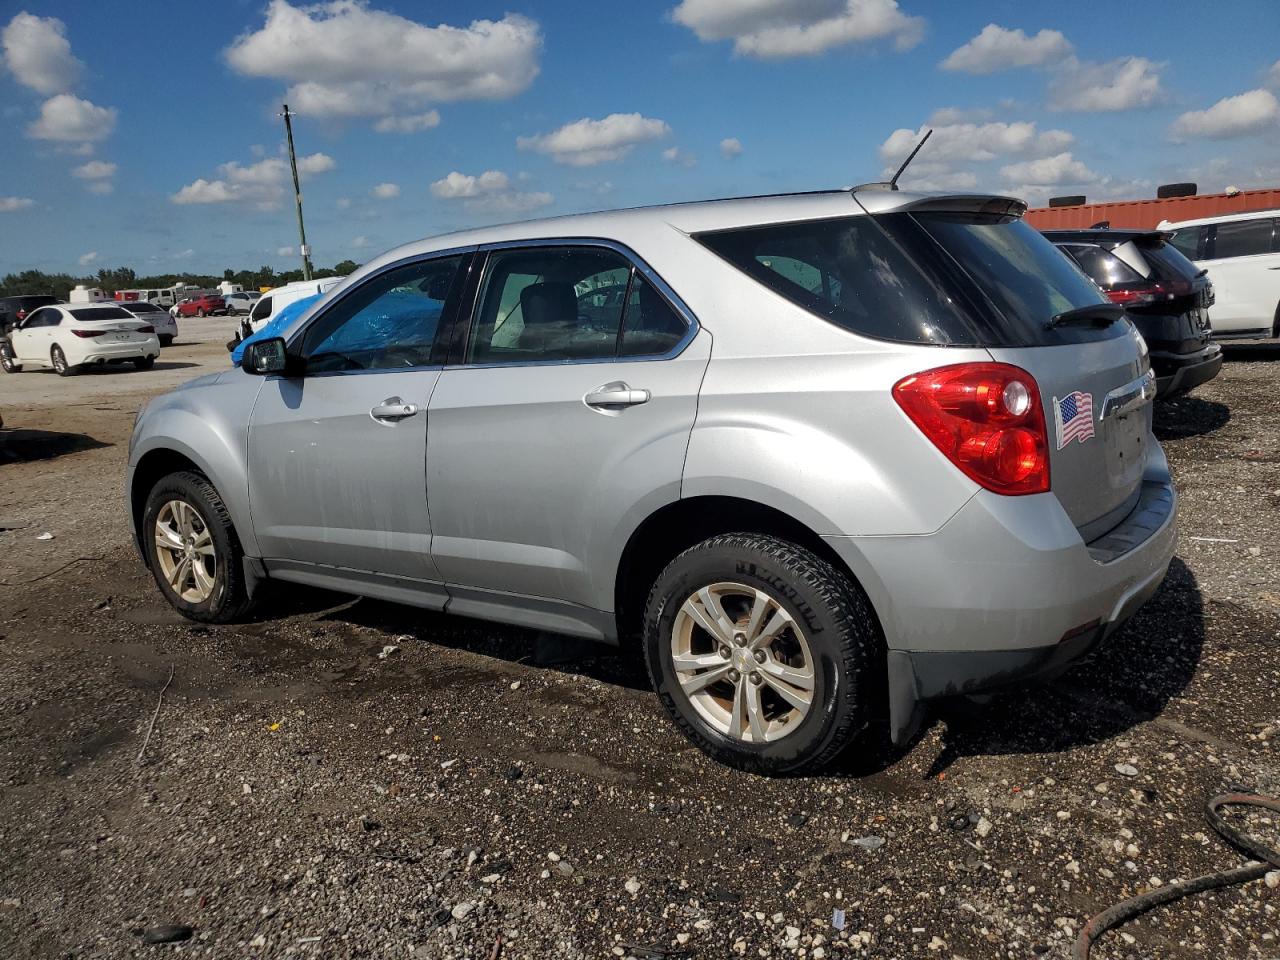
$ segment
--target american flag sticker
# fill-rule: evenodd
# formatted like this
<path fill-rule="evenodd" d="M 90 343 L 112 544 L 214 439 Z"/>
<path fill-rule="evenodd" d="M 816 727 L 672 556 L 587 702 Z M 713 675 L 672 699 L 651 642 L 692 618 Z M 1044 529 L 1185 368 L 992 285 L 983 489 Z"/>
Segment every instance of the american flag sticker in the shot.
<path fill-rule="evenodd" d="M 1076 391 L 1061 399 L 1054 397 L 1054 407 L 1057 430 L 1057 448 L 1060 450 L 1074 440 L 1083 442 L 1094 437 L 1092 398 L 1090 393 Z"/>

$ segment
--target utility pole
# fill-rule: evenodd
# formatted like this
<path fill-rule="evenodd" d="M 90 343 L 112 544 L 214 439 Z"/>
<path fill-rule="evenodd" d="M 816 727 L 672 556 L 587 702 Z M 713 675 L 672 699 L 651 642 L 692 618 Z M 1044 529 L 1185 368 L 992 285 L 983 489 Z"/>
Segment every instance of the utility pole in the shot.
<path fill-rule="evenodd" d="M 289 156 L 295 193 L 296 208 L 300 242 L 300 248 L 303 264 L 304 280 L 312 280 L 312 269 L 310 257 L 310 250 L 307 244 L 303 219 L 302 203 L 291 124 L 291 115 L 287 103 L 283 105 L 283 116 L 286 128 Z"/>

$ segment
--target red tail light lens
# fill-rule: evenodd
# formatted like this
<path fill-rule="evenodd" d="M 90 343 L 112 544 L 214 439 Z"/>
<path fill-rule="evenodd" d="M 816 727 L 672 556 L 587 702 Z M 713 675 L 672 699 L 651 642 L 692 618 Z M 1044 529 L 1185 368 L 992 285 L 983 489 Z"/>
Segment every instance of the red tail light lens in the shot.
<path fill-rule="evenodd" d="M 1126 305 L 1142 305 L 1170 298 L 1174 295 L 1159 283 L 1147 287 L 1124 289 L 1116 289 L 1105 291 L 1111 302 Z"/>
<path fill-rule="evenodd" d="M 82 338 L 92 338 L 101 336 L 105 334 L 106 330 L 96 330 L 74 329 L 71 332 L 76 336 Z"/>
<path fill-rule="evenodd" d="M 893 397 L 910 419 L 956 467 L 984 488 L 1003 495 L 1023 495 L 1047 492 L 1050 488 L 1047 433 L 1039 389 L 1032 375 L 1015 366 L 997 363 L 971 363 L 943 367 L 903 378 L 892 389 Z"/>

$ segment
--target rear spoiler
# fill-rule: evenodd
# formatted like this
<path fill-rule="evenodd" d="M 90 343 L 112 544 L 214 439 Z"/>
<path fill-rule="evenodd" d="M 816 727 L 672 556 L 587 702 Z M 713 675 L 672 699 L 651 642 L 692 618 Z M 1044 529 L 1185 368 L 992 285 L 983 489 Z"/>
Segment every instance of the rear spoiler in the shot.
<path fill-rule="evenodd" d="M 895 212 L 941 212 L 992 215 L 1007 219 L 1021 219 L 1028 209 L 1024 201 L 1014 198 L 987 194 L 927 196 L 910 199 L 900 194 L 877 191 L 864 191 L 855 188 L 854 199 L 868 214 Z"/>

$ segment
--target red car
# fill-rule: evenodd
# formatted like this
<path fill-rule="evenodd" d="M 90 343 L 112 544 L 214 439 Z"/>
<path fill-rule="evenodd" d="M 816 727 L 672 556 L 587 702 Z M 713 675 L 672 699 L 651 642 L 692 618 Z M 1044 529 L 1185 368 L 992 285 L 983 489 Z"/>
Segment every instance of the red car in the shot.
<path fill-rule="evenodd" d="M 222 296 L 205 294 L 194 298 L 189 298 L 182 301 L 177 305 L 177 311 L 180 316 L 187 317 L 203 317 L 211 315 L 225 315 L 227 311 L 226 303 Z"/>

